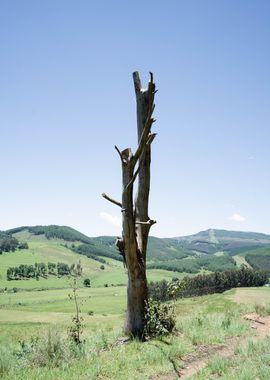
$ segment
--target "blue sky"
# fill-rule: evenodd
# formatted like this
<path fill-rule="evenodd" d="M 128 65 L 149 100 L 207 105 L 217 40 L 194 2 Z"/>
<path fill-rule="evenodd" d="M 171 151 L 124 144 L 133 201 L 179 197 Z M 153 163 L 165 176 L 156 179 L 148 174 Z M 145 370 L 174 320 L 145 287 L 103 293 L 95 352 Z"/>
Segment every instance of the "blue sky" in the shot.
<path fill-rule="evenodd" d="M 269 145 L 270 137 L 270 1 L 229 0 L 121 1 L 84 1 L 56 0 L 36 1 L 2 0 L 0 6 L 0 93 L 1 171 L 0 230 L 22 225 L 53 224 L 70 225 L 91 236 L 120 233 L 120 210 L 101 198 L 102 191 L 121 199 L 121 167 L 113 146 L 136 148 L 136 119 L 132 72 L 139 69 L 145 85 L 148 79 L 148 71 L 153 71 L 158 89 L 155 116 L 157 120 L 153 129 L 159 134 L 153 143 L 150 217 L 159 221 L 150 231 L 157 236 L 178 236 L 209 228 L 258 231 L 270 233 L 269 217 L 270 213 Z"/>

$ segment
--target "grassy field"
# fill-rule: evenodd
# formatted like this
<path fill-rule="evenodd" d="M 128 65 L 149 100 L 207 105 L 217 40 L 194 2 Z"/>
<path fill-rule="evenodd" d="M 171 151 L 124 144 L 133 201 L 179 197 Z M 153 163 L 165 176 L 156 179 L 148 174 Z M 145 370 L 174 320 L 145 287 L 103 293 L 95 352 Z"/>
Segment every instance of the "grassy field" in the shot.
<path fill-rule="evenodd" d="M 15 360 L 18 364 L 14 365 L 14 351 L 18 353 L 23 348 L 17 343 L 21 340 L 26 348 L 32 337 L 40 337 L 43 348 L 48 346 L 48 335 L 52 330 L 56 345 L 62 345 L 67 349 L 67 331 L 74 313 L 74 306 L 72 301 L 68 299 L 68 289 L 0 294 L 0 371 L 3 379 L 38 379 L 55 380 L 60 378 L 71 379 L 152 379 L 167 373 L 174 379 L 175 368 L 180 371 L 184 364 L 182 358 L 202 345 L 222 345 L 229 338 L 237 336 L 251 336 L 255 334 L 248 322 L 241 318 L 241 314 L 252 311 L 257 304 L 270 304 L 270 288 L 245 288 L 233 290 L 224 293 L 180 300 L 176 303 L 177 327 L 177 334 L 143 343 L 135 342 L 120 345 L 118 337 L 122 335 L 122 329 L 126 300 L 126 287 L 99 288 L 80 289 L 79 294 L 84 323 L 85 352 L 67 362 L 63 358 L 71 353 L 65 351 L 58 364 L 51 362 L 44 367 L 40 365 L 41 351 L 31 353 L 31 366 L 26 359 L 28 353 L 18 354 Z M 193 379 L 210 379 L 209 372 L 213 377 L 215 365 L 214 358 L 205 369 Z M 244 350 L 237 358 L 240 367 L 245 357 Z M 225 362 L 223 366 L 229 374 L 232 368 Z M 258 346 L 253 351 L 266 350 L 266 346 Z M 88 315 L 89 310 L 94 312 L 93 316 Z M 24 359 L 20 359 L 20 354 Z"/>
<path fill-rule="evenodd" d="M 70 285 L 70 280 L 66 277 L 59 278 L 56 276 L 50 276 L 46 279 L 40 277 L 38 281 L 35 279 L 7 281 L 6 276 L 7 269 L 22 264 L 32 265 L 41 262 L 55 262 L 53 263 L 62 262 L 71 265 L 80 262 L 83 268 L 83 274 L 80 283 L 81 287 L 84 278 L 90 278 L 92 287 L 104 286 L 105 284 L 112 285 L 126 285 L 127 281 L 127 275 L 122 263 L 112 259 L 106 258 L 105 270 L 100 269 L 101 263 L 82 255 L 75 253 L 64 245 L 65 241 L 55 239 L 49 240 L 41 236 L 32 235 L 25 231 L 14 235 L 23 241 L 27 241 L 29 246 L 29 250 L 24 250 L 2 254 L 0 257 L 0 289 L 9 288 L 7 289 L 17 288 L 29 290 L 38 289 L 68 288 Z M 164 279 L 170 280 L 175 277 L 175 273 L 170 271 L 157 269 L 148 270 L 148 277 L 149 281 L 158 281 Z M 177 277 L 185 275 L 184 274 L 177 274 Z"/>
<path fill-rule="evenodd" d="M 189 354 L 194 355 L 202 348 L 220 347 L 231 339 L 244 339 L 255 336 L 256 332 L 241 315 L 256 310 L 270 310 L 270 288 L 243 288 L 233 289 L 224 293 L 178 300 L 176 306 L 177 331 L 173 335 L 145 342 L 131 341 L 124 345 L 122 336 L 126 305 L 126 287 L 127 277 L 125 269 L 120 261 L 106 258 L 105 270 L 100 269 L 101 263 L 75 253 L 64 245 L 65 241 L 54 239 L 49 240 L 41 236 L 35 236 L 23 231 L 19 238 L 28 242 L 29 249 L 1 255 L 0 260 L 0 344 L 0 378 L 7 380 L 56 380 L 62 378 L 69 380 L 86 379 L 109 380 L 120 379 L 176 379 L 186 365 L 185 357 Z M 72 279 L 65 277 L 59 278 L 50 275 L 49 279 L 6 281 L 6 273 L 7 267 L 49 261 L 71 264 L 81 262 L 83 269 L 83 276 L 78 282 L 78 299 L 83 319 L 83 348 L 79 350 L 69 342 L 68 333 L 75 311 L 74 301 L 70 299 Z M 269 340 L 265 338 L 264 342 L 244 347 L 229 362 L 226 358 L 210 357 L 204 369 L 194 375 L 194 379 L 230 378 L 235 379 L 270 379 L 270 374 L 265 365 L 267 358 L 267 350 L 270 346 Z M 156 269 L 148 270 L 148 281 L 170 280 L 174 277 L 180 278 L 187 274 Z M 254 363 L 241 370 L 248 353 L 260 354 L 263 358 L 260 363 L 254 359 Z M 91 281 L 91 288 L 82 287 L 83 279 L 88 277 Z M 239 266 L 243 261 L 241 256 L 236 257 Z M 234 377 L 236 369 L 239 377 Z M 262 376 L 261 368 L 266 372 Z"/>
<path fill-rule="evenodd" d="M 24 311 L 51 312 L 66 312 L 70 313 L 74 310 L 74 306 L 68 297 L 72 290 L 70 289 L 58 289 L 56 290 L 39 291 L 10 293 L 4 293 L 0 294 L 0 304 L 2 309 L 10 309 Z M 122 286 L 123 287 L 97 288 L 83 288 L 78 291 L 78 298 L 86 312 L 90 309 L 99 314 L 105 313 L 112 314 L 116 313 L 124 313 L 126 288 Z"/>

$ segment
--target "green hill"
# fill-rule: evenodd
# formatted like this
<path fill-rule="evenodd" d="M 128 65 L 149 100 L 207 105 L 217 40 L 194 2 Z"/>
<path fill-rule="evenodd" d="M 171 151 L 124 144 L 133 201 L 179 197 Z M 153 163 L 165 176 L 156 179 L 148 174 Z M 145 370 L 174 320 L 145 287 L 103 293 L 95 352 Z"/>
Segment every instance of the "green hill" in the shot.
<path fill-rule="evenodd" d="M 183 248 L 197 253 L 198 254 L 213 254 L 222 251 L 232 256 L 261 247 L 270 246 L 270 235 L 260 233 L 222 230 L 210 229 L 209 230 L 203 231 L 193 235 L 175 238 Z"/>
<path fill-rule="evenodd" d="M 70 287 L 71 280 L 66 276 L 60 277 L 54 276 L 49 276 L 46 278 L 18 280 L 14 280 L 8 281 L 6 276 L 8 267 L 16 267 L 20 265 L 35 265 L 35 263 L 65 263 L 69 265 L 81 263 L 83 270 L 79 283 L 82 287 L 84 278 L 90 278 L 92 287 L 108 286 L 125 285 L 127 281 L 127 274 L 122 262 L 119 259 L 119 255 L 114 245 L 114 238 L 108 237 L 90 238 L 69 227 L 55 226 L 39 226 L 37 227 L 22 227 L 10 230 L 0 235 L 5 237 L 8 236 L 16 239 L 19 243 L 26 242 L 29 249 L 17 249 L 13 252 L 3 252 L 0 256 L 0 289 L 12 289 L 14 288 L 31 290 L 36 289 L 57 289 Z M 164 270 L 156 269 L 158 270 L 150 270 L 148 274 L 149 280 L 159 280 L 166 279 L 170 280 L 174 277 L 174 273 Z M 87 246 L 90 253 L 86 255 L 75 252 L 80 246 Z M 115 256 L 118 260 L 114 259 Z"/>
<path fill-rule="evenodd" d="M 21 240 L 34 240 L 39 237 L 49 240 L 53 240 L 57 239 L 64 240 L 68 248 L 79 254 L 87 256 L 95 260 L 96 259 L 101 257 L 108 258 L 122 262 L 122 258 L 119 254 L 115 243 L 116 237 L 112 236 L 89 237 L 79 232 L 72 228 L 65 226 L 49 225 L 51 226 L 39 226 L 29 227 L 27 226 L 11 229 L 5 232 Z M 176 239 L 164 239 L 153 237 L 149 237 L 148 256 L 148 261 L 164 261 L 170 259 L 181 259 L 191 254 L 191 253 L 180 245 Z"/>
<path fill-rule="evenodd" d="M 115 237 L 111 236 L 89 237 L 70 227 L 64 226 L 52 225 L 48 226 L 27 226 L 15 228 L 0 233 L 0 247 L 3 242 L 12 242 L 16 245 L 7 252 L 3 251 L 0 257 L 0 288 L 16 288 L 33 289 L 62 288 L 70 286 L 70 280 L 66 277 L 59 277 L 51 275 L 46 278 L 8 281 L 6 275 L 8 268 L 23 265 L 35 265 L 35 263 L 63 263 L 76 266 L 80 261 L 83 270 L 80 282 L 81 286 L 85 278 L 91 278 L 91 286 L 118 285 L 126 284 L 127 278 L 126 271 L 123 266 L 122 259 L 115 245 Z M 264 252 L 270 249 L 270 236 L 258 233 L 217 230 L 212 229 L 193 235 L 175 238 L 165 238 L 149 237 L 147 263 L 149 280 L 158 280 L 184 276 L 188 273 L 197 273 L 203 271 L 211 271 L 231 269 L 242 263 L 247 263 L 255 268 L 267 269 L 269 256 Z"/>
<path fill-rule="evenodd" d="M 4 232 L 10 234 L 16 234 L 20 232 L 27 231 L 35 235 L 44 235 L 48 239 L 57 238 L 62 239 L 68 241 L 79 241 L 83 243 L 90 243 L 92 239 L 72 228 L 67 226 L 50 225 L 48 226 L 25 226 L 12 229 Z"/>

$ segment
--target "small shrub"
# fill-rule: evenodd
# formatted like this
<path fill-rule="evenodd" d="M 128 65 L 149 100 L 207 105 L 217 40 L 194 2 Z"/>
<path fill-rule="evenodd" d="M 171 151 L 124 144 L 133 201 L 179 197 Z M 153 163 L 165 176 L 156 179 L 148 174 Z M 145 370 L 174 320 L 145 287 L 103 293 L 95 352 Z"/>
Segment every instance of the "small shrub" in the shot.
<path fill-rule="evenodd" d="M 80 315 L 79 317 L 75 316 L 72 319 L 72 324 L 69 328 L 68 330 L 68 334 L 72 341 L 73 341 L 77 344 L 81 344 L 82 343 L 81 336 L 83 332 L 83 327 L 84 327 L 83 323 L 83 319 Z"/>
<path fill-rule="evenodd" d="M 19 341 L 19 348 L 15 353 L 16 357 L 19 358 L 23 358 L 29 354 L 32 354 L 34 347 L 38 344 L 39 338 L 37 337 L 31 337 L 30 341 L 20 340 Z"/>
<path fill-rule="evenodd" d="M 63 367 L 68 366 L 73 359 L 80 357 L 84 354 L 83 346 L 78 346 L 71 341 L 66 339 L 57 332 L 53 332 L 49 330 L 46 336 L 40 338 L 32 337 L 30 341 L 20 341 L 20 346 L 19 350 L 15 353 L 16 357 L 24 362 L 27 366 L 44 367 L 54 368 L 55 367 Z"/>
<path fill-rule="evenodd" d="M 89 278 L 84 279 L 84 282 L 83 283 L 85 287 L 91 287 L 91 283 Z"/>
<path fill-rule="evenodd" d="M 90 316 L 93 316 L 94 315 L 94 311 L 90 310 L 86 313 Z"/>
<path fill-rule="evenodd" d="M 100 267 L 101 270 L 104 270 L 105 268 L 104 264 L 103 266 L 102 264 Z"/>
<path fill-rule="evenodd" d="M 147 338 L 155 337 L 169 334 L 174 330 L 176 322 L 175 307 L 174 303 L 162 304 L 160 302 L 149 299 L 146 306 L 145 315 L 146 323 L 144 335 Z"/>
<path fill-rule="evenodd" d="M 34 348 L 33 354 L 34 362 L 39 366 L 45 366 L 50 363 L 52 366 L 60 366 L 64 361 L 68 360 L 68 356 L 66 352 L 65 345 L 62 340 L 58 333 L 53 333 L 53 334 L 49 331 L 47 336 L 42 342 L 42 344 L 37 344 Z"/>
<path fill-rule="evenodd" d="M 77 278 L 75 277 L 73 281 L 72 288 L 72 292 L 69 296 L 70 300 L 74 301 L 75 310 L 75 314 L 72 319 L 72 323 L 68 330 L 68 335 L 71 339 L 76 345 L 80 345 L 82 343 L 81 336 L 83 332 L 83 326 L 84 328 L 83 322 L 83 318 L 81 315 L 81 311 L 79 306 L 78 295 Z"/>
<path fill-rule="evenodd" d="M 63 362 L 69 360 L 69 356 L 66 351 L 67 350 L 67 346 L 63 341 L 58 332 L 54 332 L 52 333 L 50 329 L 45 337 L 40 338 L 33 337 L 28 341 L 23 340 L 19 341 L 20 347 L 15 353 L 17 358 L 25 361 L 33 366 L 42 367 L 48 366 L 53 367 L 58 367 L 63 364 Z"/>
<path fill-rule="evenodd" d="M 162 302 L 166 301 L 170 299 L 169 288 L 168 282 L 164 280 L 157 282 L 150 282 L 148 286 L 148 289 L 150 298 L 156 301 L 160 301 Z"/>

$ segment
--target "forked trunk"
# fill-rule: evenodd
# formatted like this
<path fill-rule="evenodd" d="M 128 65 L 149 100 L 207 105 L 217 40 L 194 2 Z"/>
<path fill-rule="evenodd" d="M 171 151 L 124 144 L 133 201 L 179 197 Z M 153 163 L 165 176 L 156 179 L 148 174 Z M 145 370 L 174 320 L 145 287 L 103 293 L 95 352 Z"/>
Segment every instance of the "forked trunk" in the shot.
<path fill-rule="evenodd" d="M 155 222 L 148 217 L 148 204 L 150 185 L 151 144 L 156 135 L 150 132 L 154 120 L 152 116 L 154 109 L 154 102 L 155 86 L 152 73 L 150 73 L 150 80 L 147 89 L 142 89 L 139 75 L 136 71 L 133 75 L 136 96 L 137 108 L 138 147 L 135 153 L 132 153 L 130 147 L 122 151 L 115 147 L 121 159 L 122 167 L 122 203 L 116 201 L 103 193 L 104 198 L 121 207 L 123 226 L 122 239 L 118 239 L 116 244 L 123 258 L 127 268 L 128 274 L 127 303 L 127 310 L 125 328 L 125 332 L 133 337 L 143 338 L 145 323 L 145 308 L 148 298 L 148 294 L 146 272 L 146 254 L 148 238 L 150 228 Z M 138 175 L 138 190 L 135 205 L 133 198 L 133 185 Z"/>

